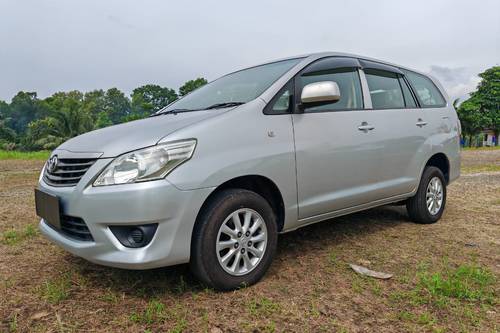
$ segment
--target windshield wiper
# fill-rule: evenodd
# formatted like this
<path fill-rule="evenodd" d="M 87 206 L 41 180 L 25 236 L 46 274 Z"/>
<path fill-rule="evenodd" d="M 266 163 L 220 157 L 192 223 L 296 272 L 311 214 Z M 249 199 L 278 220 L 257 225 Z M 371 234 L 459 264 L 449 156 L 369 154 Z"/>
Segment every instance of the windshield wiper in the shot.
<path fill-rule="evenodd" d="M 158 116 L 172 113 L 173 114 L 181 113 L 186 112 L 197 111 L 199 110 L 183 109 L 170 109 L 172 110 L 168 110 L 160 111 L 149 116 L 150 117 Z"/>
<path fill-rule="evenodd" d="M 197 111 L 208 110 L 212 109 L 225 108 L 237 106 L 244 104 L 246 104 L 243 102 L 225 102 L 221 103 L 217 103 L 207 107 L 196 109 L 175 109 L 160 111 L 149 116 L 151 117 L 168 114 L 174 114 L 188 112 Z"/>
<path fill-rule="evenodd" d="M 212 105 L 205 108 L 203 108 L 207 110 L 212 109 L 225 108 L 229 107 L 238 106 L 246 103 L 242 102 L 224 102 L 222 103 L 217 103 Z"/>

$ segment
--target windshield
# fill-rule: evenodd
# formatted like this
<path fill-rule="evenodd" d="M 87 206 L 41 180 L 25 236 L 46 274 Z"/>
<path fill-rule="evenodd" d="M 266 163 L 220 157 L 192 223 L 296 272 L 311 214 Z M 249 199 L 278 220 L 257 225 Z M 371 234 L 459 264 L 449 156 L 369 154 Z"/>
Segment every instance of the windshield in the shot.
<path fill-rule="evenodd" d="M 165 112 L 171 110 L 194 110 L 205 109 L 216 104 L 237 103 L 245 103 L 254 99 L 264 92 L 268 87 L 300 61 L 301 58 L 280 61 L 250 68 L 235 72 L 222 77 L 205 85 L 179 100 L 169 105 L 158 112 Z"/>

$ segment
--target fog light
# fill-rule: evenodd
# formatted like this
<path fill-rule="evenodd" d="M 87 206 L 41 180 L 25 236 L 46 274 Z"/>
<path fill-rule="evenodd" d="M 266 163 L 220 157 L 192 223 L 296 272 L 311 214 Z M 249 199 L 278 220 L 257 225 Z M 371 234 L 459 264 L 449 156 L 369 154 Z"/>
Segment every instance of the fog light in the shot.
<path fill-rule="evenodd" d="M 146 225 L 118 226 L 109 226 L 110 230 L 123 246 L 131 248 L 136 248 L 143 247 L 150 243 L 156 231 L 158 224 L 148 224 Z"/>
<path fill-rule="evenodd" d="M 142 230 L 138 228 L 136 228 L 130 232 L 128 239 L 131 244 L 139 244 L 143 243 L 144 239 L 144 234 Z"/>

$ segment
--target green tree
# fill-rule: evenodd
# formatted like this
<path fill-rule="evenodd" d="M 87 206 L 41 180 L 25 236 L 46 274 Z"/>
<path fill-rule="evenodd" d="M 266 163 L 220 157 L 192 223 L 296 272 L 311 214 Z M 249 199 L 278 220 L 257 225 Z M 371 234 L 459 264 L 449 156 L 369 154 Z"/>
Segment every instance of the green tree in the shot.
<path fill-rule="evenodd" d="M 122 122 L 124 118 L 131 114 L 131 105 L 130 101 L 123 92 L 116 88 L 111 88 L 106 91 L 105 96 L 105 110 L 111 122 L 115 124 Z"/>
<path fill-rule="evenodd" d="M 53 149 L 65 141 L 73 137 L 94 129 L 94 122 L 91 114 L 82 108 L 84 96 L 80 91 L 71 91 L 69 92 L 59 92 L 44 100 L 47 108 L 48 116 L 42 119 L 35 120 L 29 124 L 28 131 L 23 143 L 26 148 L 35 149 Z"/>
<path fill-rule="evenodd" d="M 134 89 L 131 95 L 132 101 L 132 107 L 134 115 L 128 118 L 136 119 L 144 117 L 153 113 L 164 107 L 177 99 L 178 96 L 174 90 L 169 88 L 156 85 L 148 84 Z"/>
<path fill-rule="evenodd" d="M 100 89 L 84 93 L 82 104 L 82 109 L 90 114 L 94 117 L 98 117 L 99 114 L 106 111 L 106 95 L 104 90 Z"/>
<path fill-rule="evenodd" d="M 479 111 L 479 105 L 476 99 L 470 98 L 459 105 L 457 112 L 461 123 L 463 137 L 468 139 L 469 145 L 472 141 L 472 137 L 478 134 L 482 129 L 484 124 L 484 120 L 481 113 Z"/>
<path fill-rule="evenodd" d="M 9 104 L 4 101 L 0 100 L 0 119 L 6 119 L 9 112 Z"/>
<path fill-rule="evenodd" d="M 479 110 L 482 116 L 483 127 L 493 130 L 496 138 L 496 143 L 498 146 L 498 137 L 500 130 L 500 66 L 495 66 L 479 74 L 479 77 L 482 79 L 478 85 L 477 90 L 471 94 L 471 98 L 475 100 L 479 106 Z"/>
<path fill-rule="evenodd" d="M 206 79 L 202 77 L 194 80 L 190 80 L 184 83 L 179 89 L 179 96 L 183 96 L 200 87 L 208 83 Z"/>
<path fill-rule="evenodd" d="M 6 117 L 9 113 L 9 104 L 4 101 L 0 101 L 0 149 L 10 150 L 15 149 L 17 140 L 17 133 L 8 125 L 10 118 Z"/>
<path fill-rule="evenodd" d="M 0 120 L 0 149 L 2 149 L 4 145 L 15 145 L 16 139 L 17 136 L 15 131 L 8 126 L 7 125 L 5 120 L 1 119 Z"/>
<path fill-rule="evenodd" d="M 478 85 L 477 90 L 472 93 L 469 99 L 460 104 L 458 111 L 459 117 L 461 122 L 464 135 L 469 137 L 469 142 L 472 137 L 476 135 L 482 130 L 488 128 L 494 131 L 496 139 L 496 145 L 498 145 L 498 137 L 500 129 L 500 66 L 495 66 L 478 75 L 482 79 Z"/>
<path fill-rule="evenodd" d="M 82 106 L 83 110 L 91 115 L 99 124 L 96 124 L 96 128 L 99 128 L 122 122 L 124 118 L 130 114 L 131 110 L 130 100 L 125 95 L 123 92 L 116 88 L 111 88 L 106 91 L 102 90 L 96 90 L 85 93 Z"/>
<path fill-rule="evenodd" d="M 95 129 L 98 129 L 106 127 L 113 125 L 113 123 L 110 118 L 107 112 L 102 112 L 100 113 L 99 113 L 95 121 L 94 126 Z"/>
<path fill-rule="evenodd" d="M 13 97 L 6 114 L 6 118 L 8 118 L 7 124 L 19 134 L 23 134 L 31 121 L 38 119 L 44 116 L 45 112 L 41 102 L 37 97 L 37 92 L 26 92 L 20 91 Z"/>

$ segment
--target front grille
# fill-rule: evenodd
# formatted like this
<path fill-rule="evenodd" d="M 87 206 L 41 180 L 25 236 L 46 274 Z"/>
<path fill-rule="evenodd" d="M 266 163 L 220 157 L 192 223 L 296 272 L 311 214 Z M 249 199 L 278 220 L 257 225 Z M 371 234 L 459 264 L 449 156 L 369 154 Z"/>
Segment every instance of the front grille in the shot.
<path fill-rule="evenodd" d="M 61 231 L 69 237 L 79 240 L 86 241 L 93 241 L 93 238 L 86 224 L 83 219 L 76 217 L 69 216 L 65 215 L 62 215 L 60 220 L 61 224 Z"/>
<path fill-rule="evenodd" d="M 95 163 L 96 159 L 64 159 L 62 158 L 58 160 L 56 168 L 52 171 L 48 171 L 46 166 L 44 176 L 44 181 L 48 184 L 54 186 L 75 186 L 80 180 L 89 168 Z"/>

